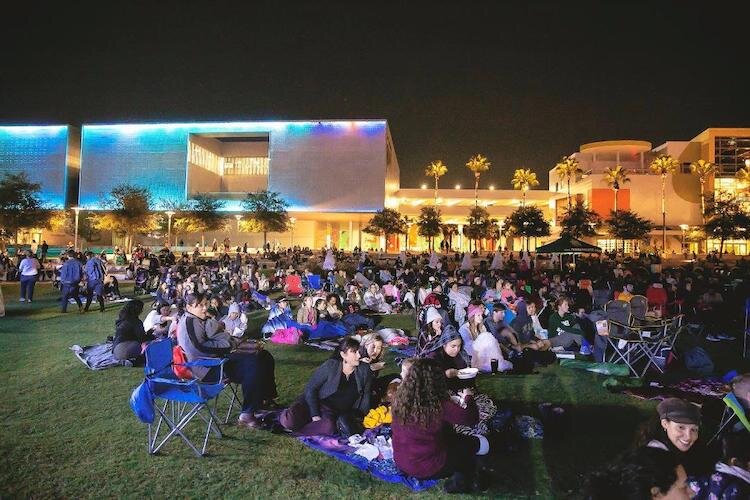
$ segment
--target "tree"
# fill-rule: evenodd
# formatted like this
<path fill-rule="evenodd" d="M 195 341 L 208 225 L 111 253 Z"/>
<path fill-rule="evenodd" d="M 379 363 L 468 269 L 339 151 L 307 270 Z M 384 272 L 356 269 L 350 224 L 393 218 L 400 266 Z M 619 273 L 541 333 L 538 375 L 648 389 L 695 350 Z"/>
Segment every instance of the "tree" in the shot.
<path fill-rule="evenodd" d="M 469 159 L 469 160 L 466 164 L 467 168 L 474 173 L 475 181 L 475 206 L 478 206 L 478 189 L 480 176 L 482 172 L 488 171 L 491 165 L 487 158 L 481 155 L 482 154 L 477 154 Z"/>
<path fill-rule="evenodd" d="M 2 240 L 10 239 L 16 244 L 18 230 L 27 227 L 46 227 L 53 214 L 45 205 L 39 195 L 41 188 L 41 184 L 30 181 L 25 173 L 12 174 L 7 172 L 0 181 L 0 224 Z"/>
<path fill-rule="evenodd" d="M 267 242 L 267 232 L 283 232 L 287 230 L 289 223 L 289 216 L 287 211 L 288 203 L 283 199 L 279 193 L 267 190 L 263 190 L 253 193 L 248 193 L 247 198 L 242 201 L 242 206 L 263 234 L 263 244 L 265 249 Z"/>
<path fill-rule="evenodd" d="M 447 173 L 448 169 L 446 165 L 440 160 L 430 162 L 425 171 L 425 175 L 429 177 L 433 177 L 435 182 L 434 195 L 434 202 L 437 206 L 438 192 L 438 179 Z"/>
<path fill-rule="evenodd" d="M 443 237 L 448 243 L 448 248 L 452 248 L 452 237 L 458 234 L 458 226 L 455 224 L 441 224 L 441 229 Z"/>
<path fill-rule="evenodd" d="M 366 233 L 376 235 L 385 235 L 386 241 L 391 234 L 405 234 L 407 230 L 406 221 L 399 212 L 393 209 L 385 208 L 376 212 L 370 220 L 367 226 L 362 230 Z"/>
<path fill-rule="evenodd" d="M 523 199 L 522 206 L 525 206 L 526 192 L 531 188 L 538 186 L 539 184 L 536 174 L 529 169 L 520 168 L 515 170 L 512 180 L 512 185 L 514 189 L 521 190 Z"/>
<path fill-rule="evenodd" d="M 51 210 L 50 218 L 46 227 L 55 232 L 69 234 L 75 234 L 75 216 L 70 210 Z M 96 215 L 90 212 L 87 216 L 79 217 L 79 234 L 88 242 L 100 240 L 101 235 L 95 226 Z"/>
<path fill-rule="evenodd" d="M 128 184 L 119 184 L 113 188 L 109 194 L 102 201 L 102 205 L 109 211 L 93 215 L 95 229 L 112 231 L 125 238 L 125 249 L 129 252 L 132 246 L 132 237 L 137 234 L 145 234 L 159 228 L 159 219 L 151 212 L 151 195 L 147 189 Z"/>
<path fill-rule="evenodd" d="M 705 226 L 706 220 L 705 189 L 705 184 L 713 174 L 714 175 L 717 169 L 716 165 L 710 162 L 701 159 L 690 164 L 691 172 L 698 177 L 701 189 L 701 206 L 702 222 Z"/>
<path fill-rule="evenodd" d="M 529 239 L 532 237 L 550 236 L 550 224 L 544 217 L 542 210 L 534 206 L 520 206 L 505 220 L 504 232 L 512 236 L 522 237 L 526 237 L 526 248 L 529 249 Z"/>
<path fill-rule="evenodd" d="M 744 185 L 746 190 L 750 185 L 750 168 L 743 168 L 738 169 L 735 175 L 737 179 L 740 183 Z"/>
<path fill-rule="evenodd" d="M 720 239 L 719 257 L 723 256 L 724 243 L 727 239 L 738 238 L 746 238 L 750 229 L 750 216 L 743 211 L 741 204 L 735 196 L 727 193 L 722 193 L 717 199 L 711 200 L 707 207 L 707 221 L 705 225 L 705 231 L 707 235 Z"/>
<path fill-rule="evenodd" d="M 203 193 L 198 193 L 189 201 L 188 206 L 189 212 L 182 217 L 178 228 L 187 230 L 192 228 L 193 232 L 200 232 L 202 245 L 205 252 L 205 232 L 218 231 L 225 227 L 227 216 L 220 211 L 225 207 L 225 202 Z"/>
<path fill-rule="evenodd" d="M 661 196 L 662 200 L 662 252 L 666 252 L 666 196 L 665 192 L 667 176 L 674 173 L 679 165 L 678 161 L 669 155 L 660 155 L 651 162 L 650 168 L 653 173 L 661 176 L 662 182 Z"/>
<path fill-rule="evenodd" d="M 482 207 L 476 206 L 471 208 L 467 220 L 467 225 L 464 226 L 463 233 L 470 241 L 474 240 L 474 250 L 478 250 L 477 240 L 492 238 L 493 234 L 492 226 L 497 227 L 497 219 L 491 219 L 488 211 Z"/>
<path fill-rule="evenodd" d="M 644 240 L 653 227 L 650 221 L 639 216 L 634 212 L 629 210 L 621 210 L 616 212 L 612 211 L 609 218 L 606 221 L 608 231 L 614 239 L 621 239 L 623 242 L 623 253 L 625 250 L 625 240 Z"/>
<path fill-rule="evenodd" d="M 581 202 L 577 202 L 576 205 L 566 211 L 561 220 L 562 234 L 576 238 L 595 236 L 597 228 L 601 227 L 602 222 L 600 216 L 594 211 L 588 208 Z"/>
<path fill-rule="evenodd" d="M 441 211 L 435 207 L 426 206 L 421 208 L 420 214 L 417 220 L 418 231 L 418 235 L 428 238 L 428 242 L 430 250 L 434 250 L 434 237 L 441 235 Z"/>
<path fill-rule="evenodd" d="M 570 209 L 572 205 L 571 200 L 571 194 L 570 185 L 571 179 L 577 179 L 583 172 L 576 158 L 571 155 L 569 156 L 564 156 L 556 165 L 554 170 L 558 177 L 562 181 L 567 182 L 567 186 L 568 208 Z"/>
<path fill-rule="evenodd" d="M 618 208 L 618 193 L 623 184 L 630 182 L 628 175 L 628 170 L 621 165 L 616 165 L 614 168 L 608 167 L 605 169 L 603 181 L 605 183 L 614 191 L 614 211 L 617 212 Z"/>

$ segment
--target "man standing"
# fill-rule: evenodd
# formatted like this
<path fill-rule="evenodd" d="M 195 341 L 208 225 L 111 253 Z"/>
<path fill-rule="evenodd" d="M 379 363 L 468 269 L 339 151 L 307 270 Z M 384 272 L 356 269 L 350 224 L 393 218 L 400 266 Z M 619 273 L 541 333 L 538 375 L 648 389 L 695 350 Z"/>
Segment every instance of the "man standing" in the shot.
<path fill-rule="evenodd" d="M 84 312 L 88 311 L 94 295 L 96 296 L 100 312 L 104 312 L 103 283 L 104 277 L 106 273 L 106 268 L 101 259 L 96 256 L 91 252 L 86 253 L 88 259 L 86 265 L 85 270 L 87 278 L 86 301 Z"/>
<path fill-rule="evenodd" d="M 73 298 L 79 306 L 79 312 L 83 312 L 82 303 L 79 296 L 79 284 L 82 278 L 82 267 L 80 263 L 75 257 L 75 250 L 70 250 L 67 252 L 68 258 L 60 270 L 60 274 L 62 301 L 62 312 L 67 313 L 68 299 Z"/>
<path fill-rule="evenodd" d="M 49 246 L 46 241 L 47 240 L 43 240 L 41 246 L 40 245 L 41 253 L 41 258 L 40 260 L 43 265 L 45 263 L 49 247 Z"/>

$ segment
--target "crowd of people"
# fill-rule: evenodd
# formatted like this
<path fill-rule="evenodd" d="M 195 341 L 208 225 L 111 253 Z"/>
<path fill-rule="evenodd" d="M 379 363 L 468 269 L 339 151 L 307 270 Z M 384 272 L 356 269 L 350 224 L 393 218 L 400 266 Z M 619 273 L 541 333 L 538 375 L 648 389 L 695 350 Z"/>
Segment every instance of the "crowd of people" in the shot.
<path fill-rule="evenodd" d="M 595 324 L 597 313 L 612 299 L 627 301 L 638 295 L 657 297 L 661 315 L 683 314 L 689 322 L 703 325 L 706 340 L 732 342 L 738 316 L 750 291 L 747 268 L 701 267 L 694 263 L 663 270 L 654 257 L 642 255 L 637 258 L 609 255 L 579 259 L 575 267 L 559 267 L 527 252 L 503 252 L 498 266 L 492 256 L 470 260 L 458 254 L 409 255 L 380 259 L 363 252 L 347 253 L 328 250 L 321 270 L 320 256 L 305 248 L 261 255 L 226 251 L 212 258 L 185 254 L 176 256 L 166 247 L 156 254 L 139 246 L 129 259 L 133 275 L 146 274 L 145 292 L 152 291 L 153 304 L 131 299 L 120 311 L 112 346 L 115 358 L 141 364 L 144 343 L 169 336 L 182 348 L 188 360 L 210 357 L 228 357 L 224 372 L 242 387 L 242 410 L 237 422 L 248 428 L 258 427 L 257 412 L 278 409 L 274 359 L 260 339 L 339 339 L 333 355 L 313 372 L 302 394 L 280 412 L 278 421 L 283 428 L 301 435 L 355 434 L 361 432 L 370 412 L 385 405 L 392 425 L 394 461 L 403 472 L 417 478 L 449 477 L 445 487 L 448 492 L 478 491 L 486 488 L 485 459 L 497 444 L 489 423 L 498 406 L 485 394 L 477 392 L 466 373 L 510 371 L 527 374 L 536 366 L 556 362 L 556 353 L 572 351 L 601 361 L 606 344 L 599 342 Z M 590 498 L 684 498 L 689 484 L 711 499 L 716 490 L 746 492 L 750 481 L 747 434 L 722 435 L 722 456 L 713 456 L 699 437 L 701 417 L 699 408 L 683 400 L 667 400 L 658 406 L 659 426 L 639 449 L 624 456 L 619 466 L 593 475 L 589 483 Z M 94 254 L 81 256 L 70 250 L 59 270 L 62 312 L 72 300 L 85 313 L 95 298 L 102 311 L 107 291 L 107 261 Z M 416 345 L 396 372 L 386 376 L 384 356 L 388 344 L 401 346 L 410 333 Z M 383 315 L 412 312 L 416 318 L 415 332 L 399 332 L 377 328 Z M 270 312 L 260 331 L 249 331 L 247 314 L 261 308 Z M 734 385 L 750 408 L 750 377 L 745 376 Z M 196 367 L 192 375 L 204 381 L 215 381 L 218 370 Z M 34 255 L 21 260 L 21 273 L 34 273 Z M 27 277 L 20 300 L 32 301 L 33 285 Z M 139 320 L 145 305 L 152 307 L 145 320 Z"/>

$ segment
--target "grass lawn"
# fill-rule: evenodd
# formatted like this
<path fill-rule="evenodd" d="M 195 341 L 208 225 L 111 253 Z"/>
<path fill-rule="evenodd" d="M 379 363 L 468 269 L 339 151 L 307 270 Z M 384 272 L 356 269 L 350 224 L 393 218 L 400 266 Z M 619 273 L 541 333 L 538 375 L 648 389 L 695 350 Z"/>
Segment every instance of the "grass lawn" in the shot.
<path fill-rule="evenodd" d="M 198 459 L 176 440 L 155 457 L 146 453 L 146 426 L 138 421 L 129 408 L 128 397 L 144 376 L 141 369 L 116 368 L 99 372 L 88 371 L 67 348 L 73 344 L 88 345 L 101 342 L 112 333 L 119 305 L 110 305 L 104 314 L 93 312 L 80 316 L 73 305 L 65 316 L 59 312 L 58 293 L 48 284 L 37 285 L 37 297 L 33 304 L 18 303 L 18 284 L 3 284 L 7 315 L 0 319 L 0 377 L 3 381 L 0 408 L 3 426 L 0 436 L 0 498 L 55 497 L 284 497 L 335 498 L 360 496 L 374 498 L 409 496 L 408 488 L 378 481 L 363 472 L 309 449 L 288 437 L 224 426 L 225 438 L 209 442 L 209 457 Z M 552 402 L 566 406 L 572 423 L 564 440 L 533 440 L 512 455 L 498 457 L 498 474 L 488 495 L 506 498 L 575 496 L 586 472 L 604 463 L 630 444 L 638 426 L 652 414 L 655 404 L 607 392 L 602 386 L 603 376 L 551 366 L 531 376 L 485 376 L 478 381 L 479 388 L 496 399 L 500 406 L 535 416 L 540 402 Z M 300 393 L 310 373 L 329 354 L 306 346 L 268 346 L 276 359 L 276 375 L 281 403 L 289 403 Z M 384 326 L 414 327 L 411 317 L 395 316 L 384 319 Z M 422 495 L 443 496 L 440 487 Z M 260 326 L 263 313 L 256 313 L 253 324 Z M 123 293 L 132 292 L 131 285 L 124 285 Z"/>

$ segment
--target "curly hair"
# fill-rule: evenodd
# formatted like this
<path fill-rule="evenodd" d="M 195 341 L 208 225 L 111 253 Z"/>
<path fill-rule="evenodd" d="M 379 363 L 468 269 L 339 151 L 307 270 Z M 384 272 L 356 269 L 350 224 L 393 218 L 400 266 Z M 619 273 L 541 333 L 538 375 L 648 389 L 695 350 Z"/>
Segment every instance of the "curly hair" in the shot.
<path fill-rule="evenodd" d="M 439 417 L 442 411 L 442 402 L 448 398 L 448 388 L 444 371 L 435 360 L 425 358 L 414 360 L 405 378 L 399 386 L 394 401 L 392 411 L 395 420 L 402 424 L 415 424 L 421 427 L 426 428 Z"/>
<path fill-rule="evenodd" d="M 584 487 L 585 493 L 584 498 L 591 500 L 633 500 L 653 497 L 652 488 L 656 487 L 662 495 L 666 494 L 678 478 L 677 471 L 679 464 L 674 455 L 661 449 L 644 447 L 630 452 L 625 455 L 616 463 L 609 466 L 605 469 L 590 475 L 587 479 Z"/>

